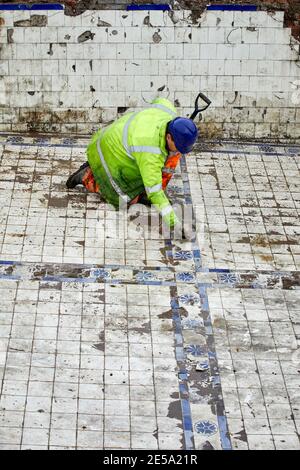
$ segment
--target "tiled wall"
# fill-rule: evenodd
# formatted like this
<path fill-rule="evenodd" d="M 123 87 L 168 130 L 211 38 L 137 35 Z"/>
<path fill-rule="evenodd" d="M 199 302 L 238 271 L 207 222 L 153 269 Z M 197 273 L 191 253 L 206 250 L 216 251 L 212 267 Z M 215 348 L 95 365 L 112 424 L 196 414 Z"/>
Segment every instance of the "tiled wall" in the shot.
<path fill-rule="evenodd" d="M 200 125 L 205 136 L 212 137 L 300 138 L 300 76 L 299 43 L 290 35 L 290 28 L 283 28 L 283 12 L 268 13 L 264 11 L 206 11 L 197 21 L 188 9 L 173 12 L 109 10 L 105 11 L 87 11 L 77 16 L 66 16 L 63 11 L 8 11 L 0 13 L 0 131 L 28 131 L 90 133 L 104 123 L 111 121 L 128 109 L 144 107 L 156 95 L 169 97 L 184 116 L 191 113 L 195 96 L 199 90 L 207 94 L 213 102 Z"/>

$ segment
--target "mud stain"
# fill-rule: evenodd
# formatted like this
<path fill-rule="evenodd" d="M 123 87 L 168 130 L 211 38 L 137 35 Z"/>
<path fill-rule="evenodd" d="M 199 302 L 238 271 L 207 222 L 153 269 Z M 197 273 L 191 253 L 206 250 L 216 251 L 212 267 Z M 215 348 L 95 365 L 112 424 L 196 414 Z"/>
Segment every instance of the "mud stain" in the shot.
<path fill-rule="evenodd" d="M 220 329 L 222 329 L 226 330 L 226 322 L 225 320 L 221 318 L 216 318 L 218 319 L 215 319 L 213 323 L 213 327 Z"/>
<path fill-rule="evenodd" d="M 103 331 L 101 331 L 98 336 L 99 339 L 101 343 L 104 343 L 105 341 L 105 332 Z"/>
<path fill-rule="evenodd" d="M 260 258 L 264 261 L 268 262 L 272 262 L 273 260 L 273 256 L 271 255 L 265 255 L 259 254 Z"/>
<path fill-rule="evenodd" d="M 209 441 L 205 441 L 205 442 L 201 444 L 201 450 L 215 450 L 215 449 Z"/>
<path fill-rule="evenodd" d="M 105 348 L 105 344 L 103 343 L 96 343 L 91 346 L 95 349 L 100 350 L 98 351 L 103 351 L 104 353 Z"/>
<path fill-rule="evenodd" d="M 176 400 L 176 401 L 171 402 L 168 407 L 168 412 L 167 417 L 172 418 L 179 420 L 183 419 L 182 418 L 181 402 L 180 400 Z"/>
<path fill-rule="evenodd" d="M 48 200 L 48 207 L 51 207 L 59 209 L 68 207 L 68 199 L 64 198 L 56 197 L 52 197 L 48 195 L 45 195 L 45 199 Z"/>
<path fill-rule="evenodd" d="M 147 322 L 143 324 L 142 323 L 141 327 L 132 328 L 132 331 L 134 331 L 141 334 L 146 333 L 146 334 L 151 332 L 151 329 L 150 322 Z"/>
<path fill-rule="evenodd" d="M 293 273 L 292 277 L 286 278 L 288 277 L 282 277 L 282 285 L 283 289 L 289 290 L 290 289 L 298 288 L 298 287 L 300 283 L 300 274 L 298 273 Z"/>
<path fill-rule="evenodd" d="M 32 179 L 32 177 L 30 175 L 26 176 L 17 175 L 15 179 L 16 182 L 21 183 L 31 183 Z"/>
<path fill-rule="evenodd" d="M 244 442 L 247 442 L 247 435 L 244 428 L 243 430 L 242 428 L 242 430 L 235 434 L 234 435 L 235 438 Z"/>
<path fill-rule="evenodd" d="M 173 317 L 173 312 L 171 308 L 170 310 L 169 310 L 158 315 L 158 318 L 163 319 L 172 319 Z M 188 315 L 188 313 L 185 308 L 181 307 L 178 309 L 181 317 L 187 317 Z"/>
<path fill-rule="evenodd" d="M 298 245 L 298 241 L 297 240 L 292 238 L 282 239 L 277 239 L 259 234 L 252 238 L 250 241 L 253 245 L 263 247 L 269 247 L 275 245 L 287 245 L 285 244 L 292 245 Z M 272 234 L 275 235 L 279 235 L 281 234 L 275 233 Z M 270 235 L 272 235 L 271 232 Z"/>
<path fill-rule="evenodd" d="M 13 274 L 14 268 L 13 266 L 10 266 L 5 269 L 5 274 L 9 275 Z"/>

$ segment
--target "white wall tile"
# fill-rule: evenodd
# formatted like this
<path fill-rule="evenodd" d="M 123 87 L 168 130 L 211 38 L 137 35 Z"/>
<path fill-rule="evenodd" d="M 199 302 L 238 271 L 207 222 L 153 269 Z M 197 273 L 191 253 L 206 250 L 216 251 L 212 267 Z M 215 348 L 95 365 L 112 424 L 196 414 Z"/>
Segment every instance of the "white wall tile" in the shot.
<path fill-rule="evenodd" d="M 250 52 L 250 48 L 249 44 L 239 44 L 232 46 L 232 58 L 235 59 L 249 59 Z"/>
<path fill-rule="evenodd" d="M 165 16 L 163 11 L 157 11 L 154 10 L 150 11 L 150 22 L 152 26 L 165 26 Z"/>
<path fill-rule="evenodd" d="M 108 15 L 105 20 L 105 14 L 102 18 L 102 11 L 100 15 L 99 13 L 100 18 L 109 23 L 114 24 L 117 26 L 129 27 L 133 26 L 133 12 L 129 11 L 119 10 L 115 10 L 117 11 L 107 11 Z M 109 13 L 114 13 L 115 18 L 115 22 L 113 18 L 114 17 L 110 17 Z M 107 13 L 104 10 L 103 13 Z M 140 13 L 144 13 L 142 12 L 137 12 Z"/>
<path fill-rule="evenodd" d="M 200 59 L 202 60 L 207 59 L 211 60 L 216 59 L 217 55 L 217 45 L 215 44 L 201 44 L 200 47 Z"/>
<path fill-rule="evenodd" d="M 207 44 L 208 42 L 208 34 L 209 28 L 205 27 L 202 27 L 198 28 L 192 27 L 191 31 L 192 33 L 192 42 L 198 44 Z"/>
<path fill-rule="evenodd" d="M 240 47 L 240 45 L 236 46 L 231 44 L 217 44 L 216 58 L 219 59 L 224 59 L 241 58 L 239 57 L 233 57 L 233 53 L 236 48 L 239 47 Z"/>
<path fill-rule="evenodd" d="M 166 59 L 167 55 L 167 46 L 164 44 L 150 44 L 150 59 Z"/>
<path fill-rule="evenodd" d="M 24 29 L 24 42 L 29 44 L 31 43 L 36 44 L 34 43 L 39 43 L 41 39 L 41 28 L 37 27 L 27 27 L 25 28 Z"/>
<path fill-rule="evenodd" d="M 132 57 L 135 59 L 135 58 L 140 59 L 149 59 L 150 57 L 150 45 L 148 44 L 133 44 L 135 45 L 129 44 L 125 44 L 124 47 L 125 47 L 124 51 L 125 55 L 125 57 L 121 57 L 121 54 L 119 58 L 124 58 L 128 59 Z M 117 55 L 118 53 L 118 48 L 117 50 Z"/>
<path fill-rule="evenodd" d="M 183 55 L 185 59 L 199 59 L 200 53 L 200 49 L 199 44 L 183 44 Z"/>
<path fill-rule="evenodd" d="M 124 39 L 125 39 L 124 43 L 131 43 L 150 42 L 148 41 L 143 41 L 142 34 L 142 29 L 137 27 L 132 27 L 130 28 L 126 28 L 125 35 Z"/>
<path fill-rule="evenodd" d="M 183 44 L 169 44 L 167 47 L 167 59 L 175 59 L 179 60 L 184 58 L 183 49 Z"/>
<path fill-rule="evenodd" d="M 225 63 L 225 75 L 241 75 L 241 61 L 237 60 L 226 60 Z"/>
<path fill-rule="evenodd" d="M 267 50 L 267 46 L 263 44 L 251 44 L 249 48 L 249 59 L 252 60 L 256 59 L 259 60 L 267 60 L 268 56 Z"/>
<path fill-rule="evenodd" d="M 184 80 L 182 76 L 166 75 L 167 79 L 168 87 L 173 90 L 183 90 L 184 82 Z"/>
<path fill-rule="evenodd" d="M 117 45 L 115 44 L 99 44 L 100 49 L 99 52 L 99 58 L 102 59 L 116 59 L 116 51 Z"/>
<path fill-rule="evenodd" d="M 241 29 L 243 43 L 250 44 L 254 44 L 258 43 L 258 40 L 259 32 L 258 28 L 252 27 L 246 27 Z"/>
<path fill-rule="evenodd" d="M 225 71 L 225 65 L 226 61 L 221 59 L 217 60 L 209 60 L 208 64 L 209 66 L 209 74 L 212 75 L 224 75 Z"/>
<path fill-rule="evenodd" d="M 60 27 L 65 25 L 65 17 L 64 11 L 55 12 L 51 11 L 49 11 L 48 14 L 48 26 L 51 26 Z"/>
<path fill-rule="evenodd" d="M 222 27 L 215 27 L 211 28 L 208 28 L 208 43 L 215 44 L 220 44 L 224 43 L 225 39 L 225 32 L 226 30 Z"/>
<path fill-rule="evenodd" d="M 122 91 L 122 92 L 138 90 L 135 86 L 135 79 L 138 77 L 126 76 L 119 76 L 117 77 L 113 77 L 114 81 L 116 78 L 116 85 L 114 88 L 115 91 Z M 142 76 L 142 82 L 146 83 L 145 82 L 145 78 L 146 77 Z M 144 87 L 141 87 L 140 90 L 145 89 Z M 112 82 L 115 83 L 115 81 Z"/>
<path fill-rule="evenodd" d="M 192 74 L 195 75 L 203 76 L 204 75 L 208 75 L 209 60 L 201 60 L 203 59 L 196 61 L 192 61 Z"/>
<path fill-rule="evenodd" d="M 166 37 L 165 42 L 171 42 L 171 43 L 175 41 L 177 43 L 188 43 L 192 42 L 192 32 L 191 28 L 182 27 L 178 26 L 180 27 L 172 28 L 165 28 L 169 31 L 166 31 L 166 35 L 164 34 Z M 163 31 L 165 34 L 165 29 Z"/>
<path fill-rule="evenodd" d="M 41 43 L 54 43 L 59 42 L 58 35 L 59 29 L 55 27 L 42 27 L 40 31 L 40 39 Z M 64 42 L 62 41 L 60 41 L 60 42 Z"/>

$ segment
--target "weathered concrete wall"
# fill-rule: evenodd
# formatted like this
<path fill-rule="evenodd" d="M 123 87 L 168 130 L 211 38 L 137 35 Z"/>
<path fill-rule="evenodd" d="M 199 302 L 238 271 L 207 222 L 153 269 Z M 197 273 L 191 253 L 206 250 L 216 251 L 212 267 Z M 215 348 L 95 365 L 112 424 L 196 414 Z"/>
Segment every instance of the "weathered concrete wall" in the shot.
<path fill-rule="evenodd" d="M 213 103 L 200 126 L 206 137 L 300 138 L 300 98 L 299 94 L 300 78 L 299 43 L 291 35 L 291 29 L 283 26 L 284 12 L 205 11 L 196 18 L 194 11 L 180 10 L 170 12 L 102 10 L 85 12 L 76 16 L 65 15 L 63 11 L 20 11 L 0 13 L 0 130 L 90 133 L 104 123 L 109 122 L 128 109 L 140 108 L 157 95 L 165 96 L 174 101 L 183 115 L 191 114 L 195 94 L 201 90 L 211 98 Z"/>

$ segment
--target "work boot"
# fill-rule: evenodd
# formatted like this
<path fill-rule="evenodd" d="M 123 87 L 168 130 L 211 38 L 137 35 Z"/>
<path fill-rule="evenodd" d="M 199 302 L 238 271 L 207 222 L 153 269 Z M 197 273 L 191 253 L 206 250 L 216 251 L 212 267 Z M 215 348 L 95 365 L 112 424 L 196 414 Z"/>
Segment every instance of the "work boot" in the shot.
<path fill-rule="evenodd" d="M 69 177 L 66 183 L 67 188 L 70 189 L 74 188 L 75 186 L 79 184 L 83 184 L 82 181 L 82 179 L 86 171 L 89 166 L 89 164 L 90 163 L 86 162 L 85 163 L 81 165 L 79 169 Z"/>

